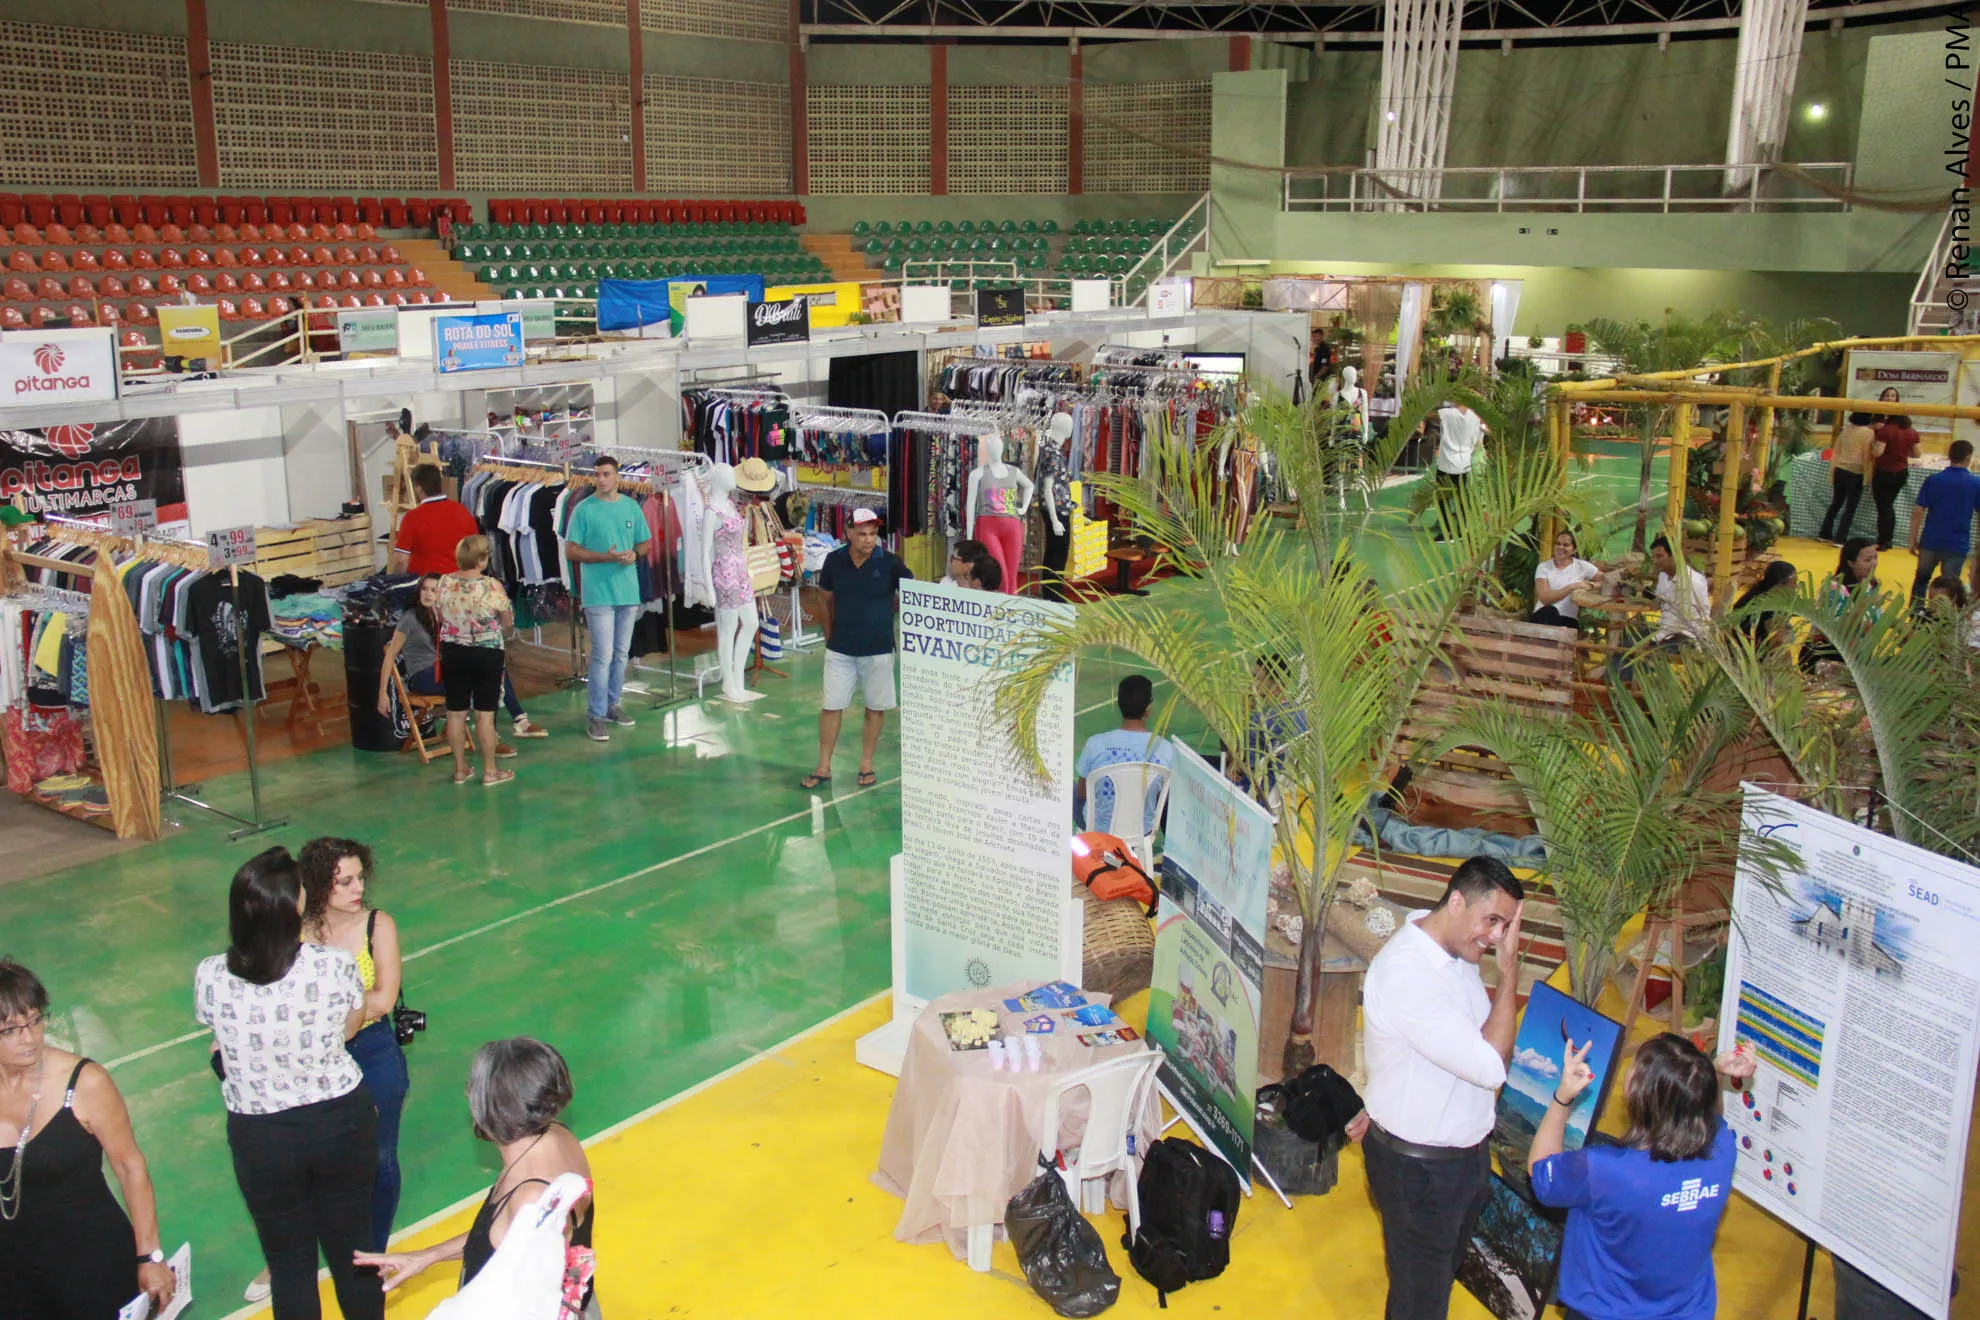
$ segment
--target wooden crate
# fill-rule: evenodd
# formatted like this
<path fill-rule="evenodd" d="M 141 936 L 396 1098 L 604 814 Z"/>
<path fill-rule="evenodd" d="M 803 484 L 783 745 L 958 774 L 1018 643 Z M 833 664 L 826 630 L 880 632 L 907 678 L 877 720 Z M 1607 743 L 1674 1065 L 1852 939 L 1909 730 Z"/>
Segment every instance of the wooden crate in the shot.
<path fill-rule="evenodd" d="M 1572 706 L 1576 635 L 1563 628 L 1475 613 L 1457 618 L 1454 633 L 1442 645 L 1444 665 L 1423 682 L 1404 726 L 1398 750 L 1406 760 L 1420 747 L 1433 741 L 1471 705 L 1479 702 L 1508 703 L 1566 714 Z M 1422 790 L 1450 802 L 1480 810 L 1526 809 L 1505 763 L 1483 749 L 1458 747 L 1428 764 L 1416 765 L 1414 782 Z M 1406 622 L 1400 625 L 1407 636 L 1413 627 Z"/>
<path fill-rule="evenodd" d="M 291 526 L 258 528 L 256 532 L 256 558 L 251 567 L 257 574 L 269 580 L 284 574 L 321 580 L 325 587 L 340 586 L 370 576 L 375 570 L 375 552 L 370 515 L 362 514 L 349 519 L 315 519 Z"/>

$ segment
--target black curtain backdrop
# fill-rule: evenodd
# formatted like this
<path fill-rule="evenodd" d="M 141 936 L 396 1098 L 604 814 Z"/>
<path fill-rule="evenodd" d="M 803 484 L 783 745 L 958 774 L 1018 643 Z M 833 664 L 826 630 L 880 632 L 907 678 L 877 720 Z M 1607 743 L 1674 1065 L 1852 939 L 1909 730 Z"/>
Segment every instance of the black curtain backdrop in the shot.
<path fill-rule="evenodd" d="M 877 409 L 892 417 L 898 412 L 919 410 L 922 406 L 917 352 L 905 352 L 837 357 L 831 359 L 828 389 L 828 404 L 839 407 Z"/>

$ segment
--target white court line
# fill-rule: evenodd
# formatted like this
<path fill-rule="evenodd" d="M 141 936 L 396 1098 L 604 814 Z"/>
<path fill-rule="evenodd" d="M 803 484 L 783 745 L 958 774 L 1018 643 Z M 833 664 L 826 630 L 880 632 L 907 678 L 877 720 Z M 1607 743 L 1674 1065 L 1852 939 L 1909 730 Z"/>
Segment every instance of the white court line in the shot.
<path fill-rule="evenodd" d="M 813 809 L 809 805 L 802 810 L 613 879 L 562 896 L 405 954 L 402 961 L 412 961 L 549 910 L 657 872 L 811 815 Z M 183 1044 L 206 1038 L 211 1034 L 202 1028 L 115 1058 L 103 1066 L 114 1069 Z M 873 785 L 831 798 L 829 802 L 844 801 L 898 783 L 901 776 L 897 775 Z M 1110 705 L 1112 701 L 1101 701 L 1075 711 L 1075 715 L 1090 713 Z"/>
<path fill-rule="evenodd" d="M 717 1085 L 821 1032 L 891 996 L 891 988 L 876 993 L 830 1017 L 792 1035 L 763 1051 L 752 1051 L 747 1058 L 583 1140 L 580 1144 L 587 1150 Z M 484 1200 L 489 1190 L 484 1188 L 393 1233 L 387 1246 L 401 1243 Z M 243 1306 L 221 1320 L 242 1320 L 269 1310 L 266 1302 Z M 329 1278 L 327 1269 L 319 1269 L 318 1284 Z"/>

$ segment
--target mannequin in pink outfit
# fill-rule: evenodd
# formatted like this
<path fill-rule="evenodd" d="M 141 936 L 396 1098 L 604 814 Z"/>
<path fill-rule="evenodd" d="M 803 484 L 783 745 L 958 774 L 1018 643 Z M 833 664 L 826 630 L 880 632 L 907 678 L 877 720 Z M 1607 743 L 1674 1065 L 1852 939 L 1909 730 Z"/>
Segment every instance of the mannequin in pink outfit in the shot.
<path fill-rule="evenodd" d="M 1033 483 L 1017 466 L 1004 464 L 1000 437 L 991 434 L 978 440 L 977 465 L 969 477 L 966 495 L 966 537 L 983 542 L 1002 570 L 1002 591 L 1013 594 L 1017 591 L 1022 560 L 1023 521 L 1033 497 Z"/>

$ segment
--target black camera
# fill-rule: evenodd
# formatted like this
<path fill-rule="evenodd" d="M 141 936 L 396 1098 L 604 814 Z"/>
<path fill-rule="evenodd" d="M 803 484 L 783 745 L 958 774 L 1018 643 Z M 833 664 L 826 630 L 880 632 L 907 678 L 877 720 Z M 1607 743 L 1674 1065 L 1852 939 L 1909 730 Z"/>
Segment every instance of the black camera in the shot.
<path fill-rule="evenodd" d="M 428 1017 L 424 1011 L 409 1008 L 402 1002 L 393 1009 L 392 1022 L 395 1038 L 402 1047 L 412 1043 L 417 1033 L 425 1031 L 428 1025 Z"/>

